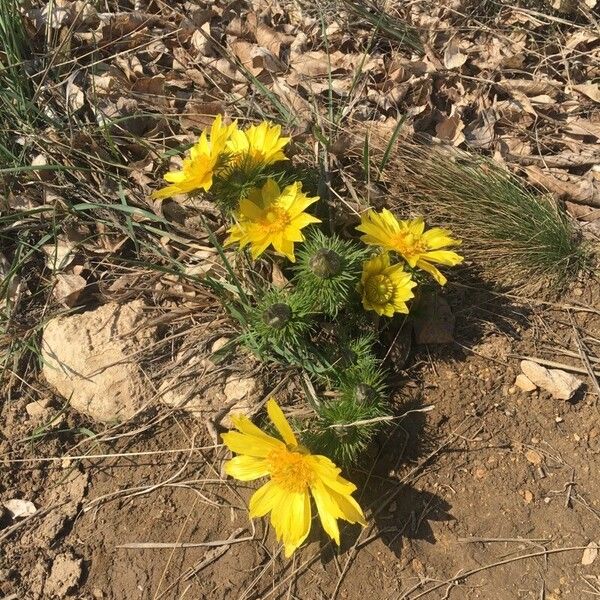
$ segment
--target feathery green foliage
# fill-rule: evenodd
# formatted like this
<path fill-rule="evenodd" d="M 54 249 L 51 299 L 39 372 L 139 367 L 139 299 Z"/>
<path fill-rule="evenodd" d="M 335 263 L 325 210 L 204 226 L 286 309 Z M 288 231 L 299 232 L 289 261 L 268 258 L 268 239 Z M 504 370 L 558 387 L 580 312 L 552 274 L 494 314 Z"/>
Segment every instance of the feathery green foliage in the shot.
<path fill-rule="evenodd" d="M 336 364 L 333 373 L 337 394 L 334 399 L 324 401 L 315 407 L 317 416 L 306 436 L 306 443 L 312 448 L 327 455 L 344 464 L 349 464 L 355 461 L 366 448 L 382 424 L 379 418 L 388 415 L 385 379 L 386 375 L 373 351 L 374 337 L 368 334 L 342 345 L 344 357 Z"/>
<path fill-rule="evenodd" d="M 363 261 L 368 257 L 368 248 L 361 248 L 356 242 L 343 240 L 335 234 L 329 237 L 317 229 L 313 229 L 298 252 L 298 261 L 294 268 L 295 275 L 294 282 L 304 293 L 314 301 L 316 309 L 330 316 L 335 317 L 340 309 L 347 304 L 355 289 L 360 277 Z"/>

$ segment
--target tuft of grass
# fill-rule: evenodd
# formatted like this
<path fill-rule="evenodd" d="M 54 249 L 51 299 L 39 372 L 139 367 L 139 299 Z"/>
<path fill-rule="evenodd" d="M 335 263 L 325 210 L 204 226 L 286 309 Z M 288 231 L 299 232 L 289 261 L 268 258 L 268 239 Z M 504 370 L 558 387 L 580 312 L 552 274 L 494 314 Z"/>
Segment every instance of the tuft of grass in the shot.
<path fill-rule="evenodd" d="M 3 167 L 16 167 L 23 166 L 24 148 L 15 143 L 16 131 L 29 130 L 38 116 L 38 111 L 31 101 L 33 93 L 32 85 L 25 68 L 30 50 L 22 18 L 19 12 L 19 5 L 17 0 L 0 0 L 0 161 Z"/>
<path fill-rule="evenodd" d="M 417 32 L 414 28 L 397 17 L 393 16 L 376 2 L 368 0 L 342 0 L 342 5 L 352 13 L 373 26 L 384 36 L 420 54 L 424 53 L 424 49 Z"/>
<path fill-rule="evenodd" d="M 456 236 L 463 240 L 463 252 L 490 282 L 502 288 L 517 289 L 529 293 L 557 293 L 565 287 L 587 263 L 588 256 L 574 225 L 566 214 L 550 195 L 538 193 L 527 188 L 521 180 L 490 159 L 444 146 L 428 146 L 406 142 L 401 148 L 395 164 L 394 176 L 401 187 L 401 196 L 410 198 L 410 209 L 424 215 L 426 219 L 447 224 Z"/>

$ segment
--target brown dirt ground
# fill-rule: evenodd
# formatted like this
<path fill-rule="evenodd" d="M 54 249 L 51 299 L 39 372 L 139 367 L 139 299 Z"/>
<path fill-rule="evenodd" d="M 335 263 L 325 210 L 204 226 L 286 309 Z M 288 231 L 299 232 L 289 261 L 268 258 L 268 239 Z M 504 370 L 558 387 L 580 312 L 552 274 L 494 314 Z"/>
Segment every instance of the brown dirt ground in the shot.
<path fill-rule="evenodd" d="M 571 402 L 556 401 L 544 392 L 523 393 L 513 387 L 520 354 L 541 357 L 581 367 L 581 360 L 564 352 L 578 352 L 567 305 L 581 307 L 570 311 L 584 343 L 595 356 L 600 342 L 599 289 L 594 283 L 573 288 L 558 306 L 512 303 L 505 297 L 455 284 L 448 296 L 457 318 L 455 345 L 415 348 L 405 369 L 396 373 L 398 413 L 433 404 L 432 412 L 411 412 L 379 438 L 368 460 L 350 475 L 360 487 L 360 500 L 369 515 L 369 529 L 345 528 L 342 549 L 334 552 L 315 525 L 308 544 L 290 561 L 284 560 L 266 522 L 249 523 L 245 503 L 254 485 L 235 486 L 219 477 L 223 450 L 215 450 L 202 424 L 176 413 L 153 412 L 134 428 L 104 436 L 102 444 L 82 443 L 73 449 L 78 427 L 91 426 L 69 411 L 59 428 L 33 442 L 24 441 L 35 428 L 24 409 L 28 398 L 2 405 L 0 449 L 5 460 L 0 479 L 0 499 L 21 498 L 33 501 L 39 510 L 33 518 L 13 521 L 5 511 L 0 522 L 0 597 L 31 599 L 70 597 L 88 600 L 229 599 L 303 599 L 339 598 L 408 599 L 564 600 L 584 598 L 600 589 L 600 561 L 582 566 L 583 547 L 591 541 L 600 542 L 600 429 L 598 397 L 586 375 L 586 388 Z M 136 542 L 201 544 L 190 548 L 119 548 Z M 67 453 L 107 456 L 80 460 L 41 460 Z M 228 545 L 200 546 L 232 536 L 240 540 Z"/>

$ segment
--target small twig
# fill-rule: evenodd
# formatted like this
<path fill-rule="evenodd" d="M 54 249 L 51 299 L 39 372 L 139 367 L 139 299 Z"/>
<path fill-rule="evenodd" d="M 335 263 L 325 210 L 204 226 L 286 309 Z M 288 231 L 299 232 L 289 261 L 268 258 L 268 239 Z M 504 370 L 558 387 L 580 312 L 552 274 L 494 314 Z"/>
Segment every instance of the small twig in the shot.
<path fill-rule="evenodd" d="M 435 405 L 429 405 L 419 409 L 413 409 L 396 416 L 386 416 L 360 420 L 351 423 L 335 424 L 330 425 L 326 428 L 335 429 L 339 429 L 381 422 L 387 422 L 401 419 L 412 413 L 425 413 L 430 412 L 435 409 Z"/>
<path fill-rule="evenodd" d="M 550 539 L 521 538 L 494 538 L 472 537 L 466 538 L 458 538 L 458 542 L 463 543 L 505 543 L 503 542 L 512 543 L 548 543 L 552 540 Z"/>
<path fill-rule="evenodd" d="M 215 547 L 206 552 L 202 560 L 195 564 L 182 574 L 161 593 L 157 600 L 163 598 L 182 581 L 186 581 L 193 577 L 201 570 L 217 560 L 226 553 L 233 543 L 240 541 L 235 537 L 245 530 L 242 528 L 237 528 L 219 547 Z"/>
<path fill-rule="evenodd" d="M 182 549 L 204 547 L 218 547 L 228 544 L 246 542 L 256 539 L 252 536 L 242 538 L 237 538 L 233 540 L 229 539 L 195 543 L 177 542 L 137 542 L 127 543 L 115 546 L 118 549 Z"/>
<path fill-rule="evenodd" d="M 574 546 L 572 547 L 566 547 L 547 550 L 509 558 L 463 572 L 445 581 L 440 582 L 412 598 L 408 596 L 415 588 L 410 590 L 398 598 L 398 600 L 417 600 L 445 586 L 465 579 L 483 571 L 500 566 L 527 559 L 534 558 L 551 554 L 555 554 L 564 552 L 585 550 L 586 546 Z"/>

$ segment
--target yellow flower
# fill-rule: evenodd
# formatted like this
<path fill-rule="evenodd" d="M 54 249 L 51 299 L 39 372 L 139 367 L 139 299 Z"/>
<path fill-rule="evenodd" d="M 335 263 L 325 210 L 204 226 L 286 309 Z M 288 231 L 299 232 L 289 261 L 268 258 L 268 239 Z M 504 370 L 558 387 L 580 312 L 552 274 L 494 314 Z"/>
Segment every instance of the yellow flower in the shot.
<path fill-rule="evenodd" d="M 189 156 L 184 158 L 181 170 L 167 173 L 164 177 L 166 181 L 172 184 L 152 193 L 153 198 L 164 198 L 179 194 L 185 194 L 202 189 L 206 191 L 212 186 L 213 176 L 220 160 L 224 153 L 227 141 L 237 129 L 237 122 L 223 127 L 221 115 L 217 115 L 211 127 L 210 135 L 204 129 L 198 141 L 190 150 Z"/>
<path fill-rule="evenodd" d="M 365 310 L 372 310 L 381 315 L 392 317 L 395 312 L 404 313 L 409 312 L 406 302 L 414 297 L 412 290 L 417 284 L 411 279 L 411 275 L 403 270 L 402 264 L 390 265 L 389 253 L 384 253 L 364 263 L 360 287 L 362 295 L 362 303 Z"/>
<path fill-rule="evenodd" d="M 249 512 L 251 518 L 262 517 L 269 513 L 278 540 L 283 542 L 287 558 L 306 540 L 311 526 L 311 494 L 314 499 L 321 523 L 327 534 L 339 545 L 340 535 L 337 520 L 341 519 L 366 526 L 363 512 L 352 496 L 357 487 L 340 476 L 340 469 L 330 460 L 324 456 L 311 454 L 299 444 L 289 424 L 275 400 L 271 398 L 267 404 L 268 414 L 283 441 L 264 433 L 245 416 L 237 415 L 231 418 L 237 430 L 223 434 L 223 441 L 228 448 L 239 455 L 227 461 L 224 472 L 240 481 L 249 481 L 268 476 L 270 480 L 257 490 L 250 499 Z"/>
<path fill-rule="evenodd" d="M 380 213 L 369 210 L 362 218 L 357 230 L 365 234 L 361 239 L 364 243 L 379 246 L 387 250 L 391 250 L 400 254 L 412 268 L 417 267 L 429 272 L 440 285 L 444 285 L 448 281 L 432 263 L 436 263 L 448 266 L 454 266 L 463 262 L 463 257 L 453 251 L 445 250 L 444 247 L 460 245 L 462 241 L 452 238 L 449 230 L 437 226 L 425 232 L 425 224 L 422 218 L 406 221 L 398 220 L 389 210 L 385 209 Z"/>
<path fill-rule="evenodd" d="M 304 212 L 306 208 L 318 200 L 318 197 L 309 197 L 302 192 L 302 183 L 296 182 L 281 190 L 273 179 L 268 179 L 262 188 L 254 188 L 249 192 L 248 197 L 241 200 L 238 212 L 234 215 L 237 223 L 229 229 L 229 236 L 225 242 L 225 246 L 237 242 L 243 248 L 250 243 L 252 256 L 255 260 L 271 245 L 278 252 L 288 257 L 290 261 L 295 262 L 294 243 L 304 241 L 301 229 L 312 223 L 321 222 L 317 218 Z"/>
<path fill-rule="evenodd" d="M 227 143 L 227 150 L 232 156 L 233 162 L 242 162 L 250 166 L 267 165 L 287 159 L 282 150 L 289 142 L 291 138 L 287 137 L 281 137 L 281 126 L 264 122 L 257 126 L 252 126 L 245 130 L 238 130 L 234 131 Z"/>

